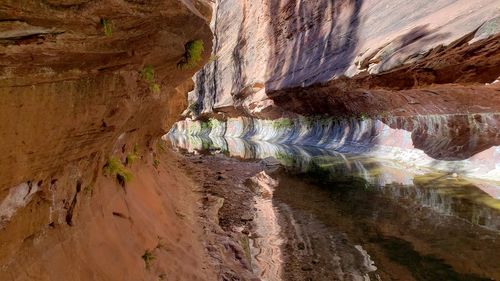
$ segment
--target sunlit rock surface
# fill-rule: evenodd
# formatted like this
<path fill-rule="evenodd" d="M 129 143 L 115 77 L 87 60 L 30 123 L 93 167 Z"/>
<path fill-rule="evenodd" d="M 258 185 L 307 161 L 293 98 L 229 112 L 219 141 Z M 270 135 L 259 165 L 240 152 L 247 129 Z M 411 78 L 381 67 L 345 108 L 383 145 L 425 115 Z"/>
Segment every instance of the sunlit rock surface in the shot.
<path fill-rule="evenodd" d="M 474 83 L 490 83 L 500 75 L 498 67 L 498 39 L 493 42 L 479 42 L 500 31 L 498 2 L 494 0 L 438 0 L 434 1 L 348 0 L 334 1 L 268 0 L 256 1 L 220 0 L 214 2 L 214 14 L 211 25 L 215 35 L 212 62 L 207 65 L 195 76 L 196 88 L 190 95 L 190 111 L 196 115 L 219 112 L 233 116 L 244 113 L 256 116 L 275 116 L 281 112 L 282 105 L 275 105 L 275 98 L 269 95 L 272 91 L 295 87 L 302 87 L 334 80 L 345 75 L 353 78 L 356 83 L 349 85 L 347 89 L 372 87 L 385 88 L 395 84 L 409 88 L 419 85 L 442 84 L 459 82 Z M 381 81 L 375 79 L 368 84 L 356 82 L 359 76 L 372 77 L 389 71 L 396 71 Z M 466 50 L 470 44 L 475 44 L 472 50 Z"/>
<path fill-rule="evenodd" d="M 231 1 L 215 1 L 211 27 L 215 34 L 212 61 L 194 76 L 195 90 L 189 93 L 189 106 L 183 114 L 187 120 L 175 125 L 171 132 L 217 136 L 227 136 L 274 142 L 317 146 L 342 152 L 368 153 L 373 156 L 390 158 L 417 166 L 433 167 L 439 170 L 475 177 L 499 180 L 500 106 L 498 78 L 500 74 L 500 14 L 497 1 L 490 0 L 382 1 L 369 0 L 319 1 L 301 1 L 297 0 L 244 2 Z M 228 121 L 223 127 L 198 128 L 188 118 L 204 120 L 211 118 Z M 294 122 L 257 120 L 257 119 L 294 118 Z M 329 117 L 318 122 L 318 115 Z"/>

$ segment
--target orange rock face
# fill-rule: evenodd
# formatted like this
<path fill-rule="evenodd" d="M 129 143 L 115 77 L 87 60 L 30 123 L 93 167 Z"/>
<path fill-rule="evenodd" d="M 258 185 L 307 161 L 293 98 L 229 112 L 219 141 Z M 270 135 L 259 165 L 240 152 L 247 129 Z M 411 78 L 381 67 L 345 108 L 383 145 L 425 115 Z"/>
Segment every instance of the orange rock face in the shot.
<path fill-rule="evenodd" d="M 203 40 L 206 51 L 211 49 L 212 36 L 208 25 L 212 9 L 203 1 L 156 0 L 152 1 L 87 1 L 83 0 L 9 1 L 0 2 L 0 251 L 0 280 L 32 280 L 33 276 L 40 280 L 141 280 L 144 249 L 127 258 L 127 248 L 139 250 L 143 241 L 150 247 L 159 232 L 139 229 L 153 226 L 152 222 L 137 217 L 127 214 L 131 205 L 121 202 L 119 185 L 103 177 L 103 166 L 113 156 L 124 162 L 127 155 L 136 154 L 137 162 L 152 167 L 156 139 L 166 132 L 186 105 L 185 94 L 192 86 L 191 77 L 197 69 L 180 69 L 177 64 L 185 57 L 185 45 L 192 40 Z M 148 200 L 143 193 L 132 204 L 144 204 L 157 208 L 146 212 L 163 212 L 165 201 L 153 201 L 155 184 L 146 178 L 141 187 L 153 192 Z M 107 189 L 85 208 L 85 193 L 92 189 Z M 102 254 L 98 257 L 85 254 L 87 247 L 99 248 Z M 127 232 L 131 223 L 138 229 L 126 238 L 116 237 Z M 101 264 L 100 269 L 92 268 L 91 259 L 114 262 Z M 210 52 L 203 52 L 201 64 L 208 59 Z M 114 216 L 108 212 L 115 211 L 122 215 Z M 128 248 L 126 241 L 135 245 Z M 111 207 L 106 203 L 119 205 Z M 72 260 L 65 265 L 64 260 Z"/>

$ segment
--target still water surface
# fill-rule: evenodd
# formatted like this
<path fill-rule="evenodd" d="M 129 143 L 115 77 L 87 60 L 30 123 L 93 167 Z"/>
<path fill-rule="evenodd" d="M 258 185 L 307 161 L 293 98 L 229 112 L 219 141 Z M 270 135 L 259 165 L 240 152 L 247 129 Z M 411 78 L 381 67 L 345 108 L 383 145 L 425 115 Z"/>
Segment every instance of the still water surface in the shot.
<path fill-rule="evenodd" d="M 388 160 L 368 158 L 361 155 L 347 155 L 311 147 L 289 146 L 231 138 L 206 138 L 178 136 L 169 136 L 173 146 L 191 153 L 221 153 L 241 159 L 265 159 L 266 164 L 274 164 L 267 157 L 272 156 L 280 162 L 281 168 L 264 171 L 256 175 L 248 181 L 247 185 L 255 194 L 255 232 L 251 237 L 251 252 L 254 271 L 264 280 L 487 280 L 500 280 L 500 202 L 497 183 L 476 181 L 451 174 L 444 174 L 408 166 Z"/>

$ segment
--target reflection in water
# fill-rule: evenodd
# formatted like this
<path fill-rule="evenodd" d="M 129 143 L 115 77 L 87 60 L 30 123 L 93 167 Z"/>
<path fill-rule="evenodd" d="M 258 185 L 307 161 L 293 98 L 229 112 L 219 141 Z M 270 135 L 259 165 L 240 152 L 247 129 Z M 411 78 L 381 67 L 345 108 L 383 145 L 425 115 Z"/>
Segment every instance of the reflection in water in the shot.
<path fill-rule="evenodd" d="M 298 212 L 283 202 L 277 202 L 274 198 L 275 189 L 280 187 L 279 181 L 275 180 L 263 171 L 250 179 L 248 186 L 257 194 L 255 206 L 256 212 L 254 220 L 256 226 L 252 240 L 252 261 L 255 271 L 262 280 L 270 281 L 289 280 L 301 280 L 301 276 L 305 280 L 357 280 L 362 281 L 371 280 L 370 277 L 377 269 L 368 253 L 361 246 L 349 243 L 342 234 L 330 230 L 322 223 L 309 214 Z"/>
<path fill-rule="evenodd" d="M 255 206 L 256 212 L 254 220 L 256 223 L 256 230 L 257 235 L 251 237 L 251 247 L 252 263 L 258 276 L 265 281 L 281 281 L 283 260 L 281 248 L 284 240 L 280 236 L 281 229 L 278 220 L 278 210 L 273 206 L 272 199 L 274 188 L 278 186 L 278 182 L 264 172 L 262 172 L 251 178 L 251 186 L 257 195 L 255 198 Z"/>
<path fill-rule="evenodd" d="M 455 115 L 438 114 L 440 115 L 398 116 L 388 116 L 372 119 L 365 116 L 336 118 L 312 117 L 303 117 L 292 119 L 265 120 L 242 117 L 228 119 L 224 123 L 211 118 L 208 122 L 187 119 L 176 123 L 168 134 L 210 137 L 215 139 L 220 137 L 239 138 L 291 145 L 307 145 L 347 153 L 356 153 L 399 161 L 409 166 L 428 167 L 469 177 L 500 181 L 500 168 L 497 164 L 500 160 L 500 146 L 497 129 L 500 125 L 500 114 L 469 114 Z"/>
<path fill-rule="evenodd" d="M 202 139 L 198 137 L 169 137 L 174 146 L 192 152 L 202 152 L 225 153 L 233 157 L 259 159 L 274 156 L 286 169 L 270 175 L 260 174 L 255 177 L 251 187 L 258 192 L 256 221 L 258 237 L 253 239 L 253 263 L 258 266 L 257 270 L 265 280 L 285 280 L 365 280 L 453 280 L 500 280 L 498 261 L 500 257 L 500 200 L 493 197 L 499 194 L 495 184 L 484 182 L 471 182 L 453 175 L 436 173 L 430 170 L 404 168 L 397 162 L 364 157 L 359 155 L 347 155 L 311 147 L 278 145 L 264 142 L 251 142 L 233 138 Z"/>
<path fill-rule="evenodd" d="M 327 227 L 327 231 L 320 231 L 328 234 L 340 232 L 345 233 L 348 243 L 362 245 L 373 259 L 383 280 L 397 278 L 401 280 L 484 280 L 480 276 L 498 279 L 500 273 L 498 269 L 498 259 L 500 251 L 499 232 L 475 225 L 455 215 L 447 215 L 407 198 L 395 197 L 369 185 L 362 179 L 346 175 L 342 177 L 332 178 L 320 182 L 320 173 L 293 175 L 286 173 L 275 175 L 280 182 L 273 196 L 277 202 L 285 202 L 297 214 L 306 213 L 317 219 Z M 498 211 L 490 208 L 487 214 L 498 217 Z"/>

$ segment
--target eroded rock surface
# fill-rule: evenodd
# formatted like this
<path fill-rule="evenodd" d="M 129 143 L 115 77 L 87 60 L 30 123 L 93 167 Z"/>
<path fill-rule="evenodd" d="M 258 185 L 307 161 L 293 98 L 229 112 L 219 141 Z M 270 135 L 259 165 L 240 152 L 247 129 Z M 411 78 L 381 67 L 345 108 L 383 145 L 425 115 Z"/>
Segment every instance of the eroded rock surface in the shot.
<path fill-rule="evenodd" d="M 189 94 L 190 105 L 184 114 L 203 120 L 210 118 L 221 120 L 242 117 L 262 119 L 328 117 L 342 122 L 330 128 L 338 133 L 324 133 L 331 129 L 313 129 L 294 128 L 293 132 L 285 133 L 276 140 L 297 142 L 304 135 L 308 136 L 308 143 L 324 144 L 343 139 L 340 134 L 347 136 L 356 135 L 355 142 L 369 148 L 379 145 L 415 150 L 437 160 L 465 160 L 486 151 L 496 151 L 500 143 L 498 120 L 500 109 L 499 90 L 500 62 L 499 9 L 495 1 L 376 1 L 367 0 L 337 1 L 302 1 L 296 0 L 276 1 L 265 0 L 261 1 L 216 1 L 214 8 L 215 13 L 212 23 L 214 38 L 213 60 L 197 73 L 195 90 Z M 250 130 L 239 137 L 266 138 L 262 133 Z M 362 125 L 351 123 L 352 118 L 373 120 Z M 386 135 L 378 135 L 383 127 L 387 127 Z M 491 156 L 486 162 L 496 162 L 496 156 Z M 476 116 L 492 116 L 487 120 L 481 117 L 475 121 Z M 313 142 L 309 136 L 318 136 Z M 274 135 L 269 128 L 267 135 Z"/>
<path fill-rule="evenodd" d="M 195 0 L 101 1 L 64 0 L 30 1 L 7 0 L 0 2 L 0 173 L 0 280 L 138 280 L 156 278 L 163 274 L 159 268 L 148 272 L 141 257 L 147 249 L 153 251 L 159 235 L 166 236 L 170 227 L 153 220 L 165 218 L 185 231 L 191 231 L 195 224 L 182 225 L 170 218 L 176 212 L 165 207 L 172 198 L 152 199 L 166 183 L 156 173 L 152 165 L 158 166 L 156 140 L 168 130 L 186 106 L 185 95 L 192 87 L 191 77 L 197 69 L 178 68 L 178 64 L 185 56 L 187 43 L 193 40 L 203 40 L 206 50 L 211 50 L 212 34 L 209 27 L 211 9 L 207 2 Z M 121 188 L 113 174 L 105 177 L 103 167 L 114 157 L 131 169 L 138 182 L 131 185 L 142 191 L 132 199 L 128 198 L 134 191 Z M 168 278 L 176 278 L 175 274 L 190 280 L 208 280 L 204 272 L 195 272 L 196 264 L 185 264 Z M 200 243 L 190 258 L 204 252 Z M 203 62 L 209 60 L 209 51 L 202 54 Z M 140 211 L 145 206 L 152 209 Z M 163 258 L 163 265 L 170 263 Z M 89 198 L 93 190 L 95 197 Z"/>
<path fill-rule="evenodd" d="M 287 88 L 307 86 L 345 76 L 355 78 L 345 90 L 368 87 L 389 88 L 412 88 L 425 84 L 492 82 L 500 75 L 498 65 L 498 37 L 489 38 L 498 31 L 499 12 L 495 1 L 488 0 L 476 1 L 391 1 L 352 0 L 336 1 L 301 1 L 297 0 L 277 1 L 264 0 L 260 1 L 217 1 L 214 6 L 215 14 L 212 20 L 212 28 L 215 32 L 213 59 L 196 77 L 197 87 L 190 97 L 195 113 L 225 112 L 230 113 L 245 114 L 262 117 L 273 117 L 268 111 L 273 108 L 274 97 L 268 98 L 269 92 Z M 402 66 L 398 71 L 376 76 Z"/>

